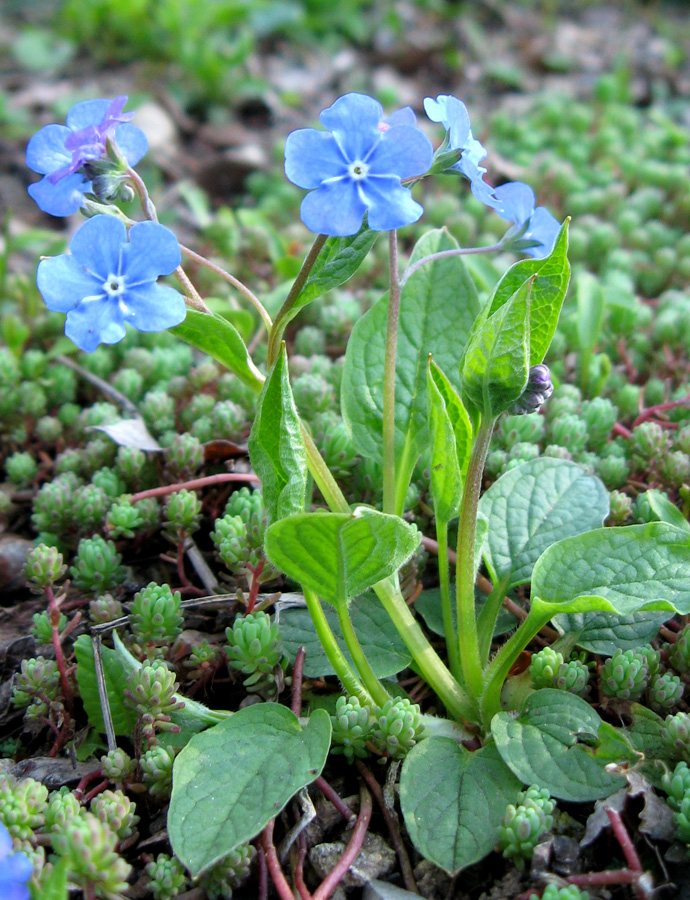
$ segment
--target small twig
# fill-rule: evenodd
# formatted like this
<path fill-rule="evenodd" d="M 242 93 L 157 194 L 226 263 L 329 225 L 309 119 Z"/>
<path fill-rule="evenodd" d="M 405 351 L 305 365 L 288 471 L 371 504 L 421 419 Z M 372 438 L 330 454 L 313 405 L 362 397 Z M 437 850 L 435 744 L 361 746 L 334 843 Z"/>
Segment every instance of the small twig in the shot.
<path fill-rule="evenodd" d="M 302 701 L 303 668 L 306 655 L 306 649 L 302 645 L 297 652 L 293 668 L 291 705 L 294 715 L 298 717 L 301 715 Z"/>
<path fill-rule="evenodd" d="M 184 547 L 185 552 L 197 575 L 202 582 L 207 594 L 212 594 L 218 590 L 219 584 L 214 574 L 201 553 L 192 537 L 188 536 L 185 542 Z"/>
<path fill-rule="evenodd" d="M 272 881 L 277 890 L 281 900 L 294 900 L 294 895 L 286 878 L 279 861 L 276 849 L 273 843 L 273 835 L 275 819 L 271 819 L 259 836 L 259 840 L 265 856 L 265 861 Z"/>
<path fill-rule="evenodd" d="M 336 809 L 345 820 L 346 822 L 350 822 L 354 815 L 353 811 L 349 808 L 335 790 L 322 776 L 318 776 L 313 783 L 321 792 L 324 796 Z"/>
<path fill-rule="evenodd" d="M 392 806 L 387 803 L 382 789 L 372 772 L 367 767 L 361 759 L 356 759 L 355 763 L 360 774 L 373 794 L 380 808 L 390 834 L 392 844 L 398 858 L 405 886 L 408 891 L 418 894 L 419 892 L 408 854 L 403 842 L 397 817 Z"/>
<path fill-rule="evenodd" d="M 111 752 L 117 750 L 117 745 L 113 722 L 106 685 L 102 654 L 102 639 L 100 634 L 93 627 L 92 632 L 92 643 L 96 678 L 99 698 L 106 736 L 108 751 Z M 129 621 L 128 617 L 125 621 Z"/>
<path fill-rule="evenodd" d="M 150 489 L 133 494 L 130 499 L 131 504 L 150 497 L 163 496 L 183 490 L 194 490 L 217 484 L 240 481 L 260 483 L 260 479 L 252 473 L 221 473 L 211 476 L 206 476 L 188 481 Z"/>
<path fill-rule="evenodd" d="M 327 900 L 355 861 L 361 849 L 370 822 L 372 811 L 372 796 L 363 784 L 360 790 L 360 811 L 347 846 L 342 856 L 320 885 L 313 895 L 313 900 Z"/>
<path fill-rule="evenodd" d="M 133 413 L 140 418 L 137 408 L 132 401 L 106 381 L 93 374 L 65 355 L 59 355 L 55 357 L 55 361 L 71 369 L 118 403 L 127 411 Z"/>

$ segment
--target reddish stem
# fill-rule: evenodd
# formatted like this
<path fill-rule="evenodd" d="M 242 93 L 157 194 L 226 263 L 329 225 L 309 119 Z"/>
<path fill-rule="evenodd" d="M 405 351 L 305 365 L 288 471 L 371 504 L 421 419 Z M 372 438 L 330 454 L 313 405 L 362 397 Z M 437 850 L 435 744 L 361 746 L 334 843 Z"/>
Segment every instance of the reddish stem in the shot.
<path fill-rule="evenodd" d="M 67 671 L 67 666 L 60 639 L 59 627 L 60 613 L 60 606 L 55 596 L 52 585 L 46 585 L 46 593 L 48 604 L 48 609 L 51 625 L 52 642 L 53 646 L 66 708 L 71 717 L 73 710 L 73 694 Z"/>
<path fill-rule="evenodd" d="M 298 838 L 298 854 L 294 877 L 295 885 L 300 896 L 301 900 L 313 900 L 312 896 L 304 880 L 304 862 L 307 852 L 307 844 L 303 831 Z"/>
<path fill-rule="evenodd" d="M 634 428 L 658 413 L 681 406 L 686 405 L 690 402 L 690 393 L 680 400 L 674 401 L 669 401 L 652 406 L 642 411 L 634 421 L 632 427 Z M 668 423 L 659 423 L 663 425 Z"/>
<path fill-rule="evenodd" d="M 632 436 L 632 432 L 620 423 L 616 422 L 613 427 L 613 433 L 618 436 L 621 436 L 627 439 Z"/>
<path fill-rule="evenodd" d="M 622 869 L 618 870 L 608 870 L 581 875 L 568 876 L 565 880 L 572 884 L 579 886 L 590 886 L 620 884 L 634 884 L 639 878 L 641 874 L 628 869 Z"/>
<path fill-rule="evenodd" d="M 615 836 L 624 854 L 628 866 L 633 872 L 642 873 L 643 869 L 636 850 L 624 824 L 620 813 L 614 808 L 607 807 L 606 812 L 612 827 Z"/>
<path fill-rule="evenodd" d="M 276 849 L 273 843 L 273 835 L 275 820 L 271 819 L 260 835 L 259 838 L 264 853 L 268 871 L 281 899 L 282 900 L 294 900 L 294 896 L 291 888 L 286 878 L 279 861 Z"/>
<path fill-rule="evenodd" d="M 246 608 L 247 613 L 253 612 L 259 592 L 260 584 L 260 577 L 265 565 L 265 560 L 260 560 L 256 567 L 248 566 L 249 570 L 252 575 L 249 594 L 247 601 Z"/>
<path fill-rule="evenodd" d="M 321 792 L 324 796 L 336 809 L 348 823 L 354 816 L 353 811 L 347 806 L 339 795 L 326 780 L 322 776 L 318 776 L 313 783 Z"/>
<path fill-rule="evenodd" d="M 306 655 L 306 648 L 303 646 L 298 649 L 293 668 L 292 693 L 291 702 L 292 710 L 295 716 L 299 717 L 301 713 L 302 703 L 303 668 Z"/>
<path fill-rule="evenodd" d="M 257 854 L 259 874 L 258 882 L 258 895 L 257 900 L 267 900 L 268 894 L 268 871 L 263 847 L 259 844 L 257 848 Z"/>
<path fill-rule="evenodd" d="M 109 779 L 105 779 L 97 785 L 83 797 L 81 802 L 84 805 L 88 804 L 91 800 L 101 792 L 107 788 L 110 783 Z"/>
<path fill-rule="evenodd" d="M 196 490 L 207 486 L 235 481 L 239 481 L 260 483 L 260 479 L 252 473 L 220 473 L 215 475 L 202 477 L 185 482 L 154 488 L 136 493 L 131 496 L 130 502 L 134 503 L 145 498 L 163 496 L 183 490 Z"/>
<path fill-rule="evenodd" d="M 372 811 L 372 797 L 366 787 L 362 786 L 360 792 L 360 811 L 348 844 L 342 856 L 320 885 L 313 895 L 313 900 L 327 900 L 355 861 L 361 849 L 370 822 Z"/>
<path fill-rule="evenodd" d="M 360 774 L 373 794 L 382 813 L 390 834 L 392 843 L 397 855 L 406 889 L 412 893 L 420 894 L 418 888 L 407 852 L 402 839 L 399 823 L 396 817 L 386 804 L 382 789 L 374 775 L 361 760 L 357 758 L 356 765 Z"/>
<path fill-rule="evenodd" d="M 74 791 L 76 797 L 81 800 L 81 797 L 87 785 L 93 781 L 104 776 L 100 768 L 85 775 L 80 781 Z"/>

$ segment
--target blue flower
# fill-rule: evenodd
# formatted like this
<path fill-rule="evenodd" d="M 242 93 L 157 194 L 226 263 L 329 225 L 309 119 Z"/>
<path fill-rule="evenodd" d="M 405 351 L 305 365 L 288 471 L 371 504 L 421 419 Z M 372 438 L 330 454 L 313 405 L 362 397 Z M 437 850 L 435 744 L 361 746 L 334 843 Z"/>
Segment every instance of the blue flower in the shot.
<path fill-rule="evenodd" d="M 0 822 L 0 897 L 4 900 L 29 900 L 30 892 L 27 883 L 33 872 L 33 866 L 27 855 L 21 852 L 12 853 L 13 846 L 11 837 L 5 825 Z"/>
<path fill-rule="evenodd" d="M 521 232 L 520 241 L 534 241 L 534 246 L 522 248 L 523 252 L 535 258 L 540 258 L 549 254 L 553 248 L 560 226 L 556 218 L 544 207 L 535 207 L 535 193 L 529 185 L 519 182 L 510 182 L 493 189 L 493 202 L 489 203 L 501 217 L 514 223 Z"/>
<path fill-rule="evenodd" d="M 448 133 L 448 150 L 462 150 L 462 157 L 450 168 L 462 173 L 471 183 L 480 182 L 487 169 L 478 164 L 486 157 L 487 152 L 482 143 L 473 137 L 468 112 L 464 103 L 452 95 L 440 95 L 435 99 L 427 97 L 424 101 L 424 107 L 430 121 L 441 123 Z"/>
<path fill-rule="evenodd" d="M 416 125 L 413 111 L 408 108 L 398 111 L 384 120 L 382 106 L 372 97 L 349 92 L 320 114 L 320 121 L 328 131 L 307 128 L 295 131 L 288 136 L 285 151 L 285 171 L 288 179 L 298 186 L 310 190 L 301 204 L 301 219 L 311 231 L 332 236 L 356 235 L 361 226 L 364 214 L 368 212 L 368 226 L 375 231 L 388 231 L 418 221 L 424 209 L 412 198 L 410 190 L 402 185 L 401 180 L 425 174 L 432 163 L 433 151 L 430 141 Z"/>
<path fill-rule="evenodd" d="M 26 153 L 26 161 L 29 168 L 45 176 L 42 180 L 29 186 L 28 191 L 41 210 L 51 215 L 66 216 L 76 212 L 83 204 L 84 194 L 91 191 L 91 180 L 83 170 L 84 164 L 100 158 L 105 154 L 107 138 L 114 138 L 128 165 L 135 165 L 149 149 L 147 139 L 140 129 L 128 123 L 134 114 L 122 112 L 127 96 L 121 96 L 112 101 L 106 99 L 81 102 L 72 107 L 67 116 L 65 126 L 54 124 L 43 127 L 30 139 Z"/>
<path fill-rule="evenodd" d="M 90 353 L 101 343 L 114 344 L 124 338 L 126 321 L 141 332 L 161 331 L 179 324 L 186 316 L 186 306 L 183 296 L 172 288 L 156 283 L 159 276 L 170 274 L 180 265 L 181 253 L 176 237 L 170 230 L 154 222 L 140 222 L 130 228 L 128 241 L 126 226 L 118 219 L 109 215 L 97 215 L 84 223 L 70 242 L 70 253 L 42 260 L 38 266 L 37 285 L 49 309 L 67 314 L 65 333 L 80 349 Z"/>

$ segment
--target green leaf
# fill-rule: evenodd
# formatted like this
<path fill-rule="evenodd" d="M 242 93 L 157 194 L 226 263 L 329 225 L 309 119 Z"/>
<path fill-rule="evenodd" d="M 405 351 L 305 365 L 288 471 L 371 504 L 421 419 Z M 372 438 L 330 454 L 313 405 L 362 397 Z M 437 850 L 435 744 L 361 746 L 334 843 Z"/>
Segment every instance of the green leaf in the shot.
<path fill-rule="evenodd" d="M 530 366 L 541 363 L 552 340 L 566 293 L 570 276 L 570 268 L 567 256 L 569 219 L 562 226 L 550 255 L 544 258 L 524 260 L 513 265 L 505 274 L 495 289 L 489 304 L 489 311 L 492 315 L 513 296 L 515 292 L 533 276 L 537 276 L 533 286 L 530 307 Z"/>
<path fill-rule="evenodd" d="M 137 720 L 136 713 L 124 705 L 123 692 L 127 686 L 127 671 L 115 650 L 102 646 L 102 652 L 104 673 L 110 708 L 115 734 L 119 736 L 132 736 Z M 77 662 L 76 676 L 80 695 L 90 723 L 101 734 L 105 733 L 95 669 L 92 640 L 87 634 L 81 634 L 74 643 L 74 650 Z"/>
<path fill-rule="evenodd" d="M 590 652 L 603 656 L 612 656 L 616 648 L 623 650 L 634 649 L 657 638 L 660 626 L 669 618 L 669 613 L 661 611 L 646 611 L 623 615 L 604 612 L 581 613 L 554 616 L 553 623 L 562 635 L 574 635 L 576 645 Z"/>
<path fill-rule="evenodd" d="M 658 520 L 675 526 L 686 531 L 690 531 L 690 524 L 686 518 L 678 508 L 663 494 L 659 490 L 652 489 L 645 492 L 645 496 L 649 503 L 650 508 Z"/>
<path fill-rule="evenodd" d="M 644 753 L 648 760 L 676 759 L 682 757 L 682 753 L 672 749 L 663 736 L 665 725 L 664 719 L 647 707 L 634 702 L 630 707 L 630 712 L 633 718 L 632 722 L 625 730 L 625 734 L 635 750 Z"/>
<path fill-rule="evenodd" d="M 535 275 L 521 286 L 509 300 L 490 316 L 480 315 L 469 338 L 461 366 L 463 395 L 488 419 L 494 419 L 509 408 L 522 393 L 527 383 L 530 364 L 530 296 Z"/>
<path fill-rule="evenodd" d="M 685 531 L 660 521 L 644 525 L 599 529 L 554 544 L 542 554 L 534 568 L 531 591 L 532 613 L 544 616 L 562 612 L 567 613 L 602 611 L 625 615 L 645 610 L 665 610 L 682 614 L 690 613 L 690 539 Z"/>
<path fill-rule="evenodd" d="M 476 291 L 460 257 L 446 257 L 424 265 L 412 274 L 402 289 L 396 360 L 396 453 L 400 462 L 399 483 L 408 477 L 428 438 L 426 386 L 427 357 L 432 352 L 435 361 L 450 377 L 455 387 L 460 386 L 456 374 L 459 360 L 473 322 L 479 311 Z M 383 376 L 388 299 L 385 295 L 355 324 L 347 347 L 341 393 L 343 415 L 359 454 L 382 460 Z M 457 248 L 457 243 L 444 229 L 427 233 L 414 248 L 411 262 L 438 251 Z"/>
<path fill-rule="evenodd" d="M 458 394 L 440 368 L 429 357 L 427 390 L 428 414 L 431 443 L 431 482 L 436 518 L 445 524 L 458 514 L 462 497 L 464 480 L 471 455 L 473 429 L 469 416 Z"/>
<path fill-rule="evenodd" d="M 331 730 L 330 718 L 324 710 L 315 710 L 304 729 L 290 709 L 275 703 L 260 703 L 240 710 L 220 724 L 192 738 L 174 761 L 173 787 L 168 816 L 168 832 L 174 852 L 195 878 L 239 845 L 256 836 L 299 790 L 312 782 L 322 771 L 329 750 Z"/>
<path fill-rule="evenodd" d="M 439 636 L 445 636 L 443 623 L 441 601 L 441 592 L 439 588 L 430 588 L 423 591 L 415 602 L 414 609 L 422 618 L 428 629 Z M 493 634 L 494 638 L 516 629 L 516 618 L 507 610 L 503 608 L 499 611 Z M 487 598 L 476 588 L 475 593 L 475 607 L 477 617 L 481 613 Z M 457 610 L 455 600 L 455 587 L 453 583 L 450 587 L 451 603 L 451 615 L 455 627 L 457 623 Z"/>
<path fill-rule="evenodd" d="M 557 541 L 601 526 L 609 511 L 608 492 L 601 481 L 574 463 L 547 457 L 541 457 L 516 467 L 503 475 L 482 495 L 478 511 L 488 519 L 488 535 L 482 551 L 493 582 L 509 577 L 509 587 L 529 582 L 535 564 L 543 552 Z"/>
<path fill-rule="evenodd" d="M 369 592 L 355 598 L 350 607 L 350 617 L 363 651 L 377 678 L 386 678 L 396 674 L 409 666 L 412 658 L 386 611 L 373 594 Z M 300 647 L 304 646 L 306 650 L 304 673 L 307 678 L 316 678 L 335 674 L 318 638 L 308 611 L 302 608 L 288 608 L 280 613 L 280 628 L 283 648 L 293 662 Z M 350 664 L 354 667 L 344 642 L 336 611 L 333 607 L 325 606 L 324 612 L 339 645 Z"/>
<path fill-rule="evenodd" d="M 338 238 L 332 237 L 327 240 L 318 257 L 298 297 L 292 310 L 293 317 L 303 307 L 332 289 L 346 282 L 357 270 L 368 254 L 379 236 L 379 232 L 370 230 L 365 223 L 356 235 Z"/>
<path fill-rule="evenodd" d="M 471 753 L 452 739 L 441 737 L 429 737 L 415 746 L 405 759 L 400 776 L 400 803 L 409 835 L 417 850 L 426 858 L 452 875 L 480 860 L 492 851 L 498 839 L 499 826 L 507 804 L 514 802 L 521 785 L 502 760 L 493 743 Z"/>
<path fill-rule="evenodd" d="M 577 325 L 579 350 L 589 358 L 595 346 L 599 336 L 603 320 L 605 305 L 605 298 L 603 289 L 598 278 L 585 270 L 578 273 L 575 284 L 578 313 Z"/>
<path fill-rule="evenodd" d="M 319 512 L 291 516 L 274 523 L 267 529 L 265 537 L 265 554 L 272 563 L 291 578 L 316 592 L 322 600 L 334 604 L 347 603 L 373 585 L 396 572 L 415 550 L 420 542 L 420 533 L 397 516 L 388 515 L 366 507 L 358 507 L 352 514 Z"/>
<path fill-rule="evenodd" d="M 35 892 L 33 883 L 30 884 L 32 900 L 68 900 L 69 894 L 67 881 L 68 865 L 68 860 L 63 857 L 56 860 L 48 872 L 44 869 L 41 877 L 40 890 L 40 894 Z"/>
<path fill-rule="evenodd" d="M 287 355 L 284 346 L 266 381 L 259 400 L 257 413 L 253 424 L 248 443 L 251 462 L 261 481 L 267 520 L 271 522 L 300 512 L 304 509 L 308 476 L 306 451 L 301 433 L 300 423 L 289 382 Z"/>
<path fill-rule="evenodd" d="M 263 377 L 250 358 L 247 348 L 239 333 L 231 323 L 221 316 L 207 314 L 188 308 L 185 321 L 169 330 L 176 336 L 210 356 L 239 378 L 243 382 L 258 393 L 262 389 Z"/>
<path fill-rule="evenodd" d="M 521 714 L 516 718 L 509 712 L 499 712 L 492 718 L 491 731 L 502 758 L 516 776 L 525 784 L 537 784 L 548 789 L 554 797 L 565 800 L 581 802 L 605 797 L 626 784 L 624 779 L 607 773 L 603 768 L 607 761 L 599 761 L 584 749 L 598 734 L 602 719 L 584 699 L 564 691 L 544 689 L 530 695 Z"/>

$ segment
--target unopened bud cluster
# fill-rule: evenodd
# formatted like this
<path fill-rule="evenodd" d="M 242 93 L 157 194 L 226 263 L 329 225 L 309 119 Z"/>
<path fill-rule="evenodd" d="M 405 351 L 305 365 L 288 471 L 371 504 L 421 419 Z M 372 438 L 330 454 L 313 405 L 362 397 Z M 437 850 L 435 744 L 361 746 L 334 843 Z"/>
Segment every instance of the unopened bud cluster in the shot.
<path fill-rule="evenodd" d="M 226 628 L 227 645 L 225 649 L 230 667 L 238 670 L 249 677 L 244 682 L 245 687 L 250 687 L 265 683 L 266 679 L 280 663 L 283 656 L 281 634 L 278 626 L 264 611 L 237 617 L 232 627 Z"/>
<path fill-rule="evenodd" d="M 533 857 L 534 849 L 542 836 L 552 828 L 555 803 L 550 797 L 549 791 L 533 785 L 519 794 L 515 805 L 508 805 L 499 830 L 499 847 L 506 858 L 513 859 L 519 868 L 523 868 L 525 862 Z"/>

